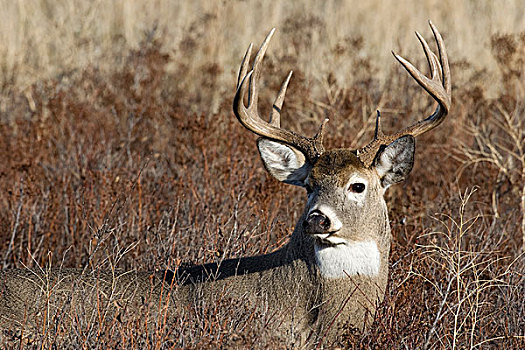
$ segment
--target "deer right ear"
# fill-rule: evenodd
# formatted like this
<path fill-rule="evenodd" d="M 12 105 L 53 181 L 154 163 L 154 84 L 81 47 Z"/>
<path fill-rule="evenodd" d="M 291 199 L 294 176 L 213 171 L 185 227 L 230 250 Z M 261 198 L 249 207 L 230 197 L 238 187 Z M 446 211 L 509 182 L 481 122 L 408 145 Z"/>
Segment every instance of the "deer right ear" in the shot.
<path fill-rule="evenodd" d="M 375 159 L 374 165 L 381 179 L 381 183 L 384 188 L 388 188 L 390 185 L 401 182 L 405 179 L 412 169 L 414 161 L 415 143 L 415 137 L 408 135 L 399 138 L 384 148 L 380 150 Z"/>
<path fill-rule="evenodd" d="M 267 171 L 279 181 L 299 186 L 304 186 L 304 182 L 312 166 L 306 159 L 303 153 L 291 146 L 282 143 L 262 138 L 257 141 L 257 144 L 261 158 Z"/>

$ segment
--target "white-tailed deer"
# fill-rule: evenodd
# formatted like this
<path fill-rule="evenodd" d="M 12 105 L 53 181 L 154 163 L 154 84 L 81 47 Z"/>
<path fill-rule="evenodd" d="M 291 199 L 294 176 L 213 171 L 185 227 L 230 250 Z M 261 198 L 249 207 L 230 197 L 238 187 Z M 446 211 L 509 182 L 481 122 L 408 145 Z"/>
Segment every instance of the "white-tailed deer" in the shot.
<path fill-rule="evenodd" d="M 439 104 L 432 115 L 392 135 L 382 134 L 378 113 L 374 140 L 359 150 L 341 149 L 325 150 L 322 144 L 324 121 L 315 137 L 308 138 L 280 128 L 280 112 L 291 73 L 285 79 L 274 103 L 269 122 L 260 117 L 257 107 L 258 91 L 257 83 L 260 75 L 262 60 L 274 30 L 266 37 L 249 71 L 252 44 L 248 49 L 241 65 L 233 107 L 235 115 L 243 126 L 260 136 L 257 145 L 265 167 L 276 180 L 306 188 L 308 201 L 288 243 L 282 248 L 270 254 L 225 260 L 218 264 L 209 264 L 180 268 L 176 272 L 166 271 L 162 273 L 101 271 L 89 274 L 67 269 L 46 271 L 10 270 L 1 272 L 0 308 L 2 327 L 38 327 L 58 317 L 68 323 L 78 322 L 75 314 L 97 315 L 96 320 L 121 318 L 125 309 L 131 316 L 145 309 L 153 319 L 164 312 L 169 320 L 176 320 L 179 306 L 211 299 L 226 291 L 230 297 L 239 297 L 253 306 L 263 308 L 279 321 L 278 336 L 288 343 L 309 346 L 323 340 L 330 342 L 336 339 L 344 327 L 364 328 L 372 322 L 377 305 L 383 299 L 388 277 L 388 264 L 391 236 L 384 193 L 390 185 L 403 181 L 412 169 L 416 136 L 432 129 L 442 123 L 451 105 L 451 82 L 447 56 L 442 38 L 435 26 L 430 23 L 438 48 L 438 56 L 433 53 L 421 35 L 417 34 L 429 63 L 431 78 L 427 78 L 406 60 L 394 53 L 396 58 L 409 73 Z M 146 305 L 164 305 L 160 309 Z"/>

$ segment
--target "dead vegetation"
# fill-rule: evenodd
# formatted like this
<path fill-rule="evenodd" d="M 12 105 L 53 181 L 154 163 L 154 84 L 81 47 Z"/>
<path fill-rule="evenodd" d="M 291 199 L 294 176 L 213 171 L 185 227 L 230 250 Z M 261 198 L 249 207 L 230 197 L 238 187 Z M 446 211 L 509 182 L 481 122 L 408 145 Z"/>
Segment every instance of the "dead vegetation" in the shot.
<path fill-rule="evenodd" d="M 199 74 L 188 77 L 188 62 L 176 59 L 194 51 L 205 52 L 202 34 L 196 26 L 172 55 L 165 52 L 163 33 L 149 27 L 137 48 L 121 53 L 122 64 L 102 69 L 93 61 L 83 69 L 67 71 L 27 84 L 18 84 L 15 75 L 3 75 L 0 117 L 0 257 L 3 268 L 77 267 L 92 271 L 99 269 L 150 270 L 268 252 L 282 245 L 292 231 L 305 199 L 301 191 L 274 182 L 261 167 L 252 136 L 235 121 L 231 109 L 234 80 L 223 90 L 223 72 L 234 69 L 209 56 L 199 58 Z M 525 58 L 523 34 L 492 36 L 490 47 L 501 83 L 497 95 L 487 93 L 487 71 L 451 54 L 453 82 L 453 110 L 443 126 L 418 140 L 415 168 L 405 184 L 391 188 L 387 196 L 393 233 L 390 286 L 376 317 L 372 328 L 362 335 L 349 329 L 343 348 L 406 348 L 410 349 L 487 348 L 519 349 L 525 347 L 525 257 L 525 158 L 523 62 Z M 284 127 L 311 134 L 324 115 L 331 115 L 325 143 L 330 147 L 358 147 L 371 138 L 374 111 L 380 107 L 386 131 L 405 125 L 432 110 L 431 102 L 394 62 L 385 68 L 362 54 L 364 37 L 355 37 L 325 48 L 338 60 L 352 62 L 356 74 L 351 82 L 342 83 L 337 66 L 325 68 L 314 85 L 298 60 L 308 59 L 303 49 L 310 47 L 303 32 L 325 26 L 323 18 L 314 18 L 306 28 L 301 21 L 283 29 L 295 48 L 294 53 L 276 50 L 269 54 L 261 99 L 269 101 L 269 95 L 281 84 L 278 80 L 289 67 L 295 71 L 283 112 Z M 220 296 L 215 304 L 189 310 L 181 323 L 144 332 L 143 324 L 119 322 L 104 326 L 95 322 L 82 331 L 61 328 L 59 320 L 53 320 L 58 337 L 43 331 L 39 338 L 27 339 L 21 334 L 7 334 L 6 344 L 41 348 L 59 347 L 65 342 L 87 348 L 280 348 L 271 337 L 271 315 L 257 314 L 226 295 Z M 375 77 L 379 70 L 390 78 L 383 83 Z M 444 33 L 446 43 L 455 42 Z"/>

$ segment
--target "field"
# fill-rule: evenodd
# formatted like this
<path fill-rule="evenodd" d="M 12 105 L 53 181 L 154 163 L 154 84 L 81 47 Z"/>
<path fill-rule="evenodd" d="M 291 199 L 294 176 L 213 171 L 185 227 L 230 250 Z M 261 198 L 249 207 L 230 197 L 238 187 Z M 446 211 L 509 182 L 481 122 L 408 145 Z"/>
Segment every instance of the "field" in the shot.
<path fill-rule="evenodd" d="M 260 109 L 266 116 L 283 77 L 293 68 L 294 72 L 282 114 L 283 127 L 312 136 L 319 122 L 329 115 L 325 146 L 358 148 L 372 139 L 375 111 L 381 109 L 385 131 L 394 131 L 431 114 L 435 104 L 392 58 L 392 49 L 422 68 L 427 64 L 413 32 L 417 30 L 430 40 L 427 22 L 430 18 L 443 34 L 451 63 L 453 90 L 452 111 L 443 125 L 417 140 L 415 166 L 407 181 L 389 189 L 386 196 L 393 234 L 389 288 L 370 329 L 363 333 L 348 331 L 340 347 L 353 349 L 388 348 L 423 349 L 525 349 L 525 47 L 525 3 L 521 1 L 295 1 L 139 1 L 0 1 L 0 261 L 3 269 L 66 267 L 96 269 L 153 270 L 270 252 L 285 244 L 303 210 L 305 195 L 301 189 L 278 183 L 265 172 L 255 146 L 256 138 L 236 121 L 231 108 L 238 68 L 248 43 L 258 45 L 273 26 L 278 28 L 265 59 L 261 82 Z M 144 335 L 141 328 L 91 329 L 74 340 L 84 348 L 134 348 L 134 338 L 147 342 L 149 348 L 280 348 L 271 338 L 271 330 L 238 304 L 233 309 L 226 299 L 202 314 L 191 314 L 175 328 Z M 29 344 L 22 336 L 8 344 L 38 348 L 61 347 L 60 341 L 45 330 Z"/>

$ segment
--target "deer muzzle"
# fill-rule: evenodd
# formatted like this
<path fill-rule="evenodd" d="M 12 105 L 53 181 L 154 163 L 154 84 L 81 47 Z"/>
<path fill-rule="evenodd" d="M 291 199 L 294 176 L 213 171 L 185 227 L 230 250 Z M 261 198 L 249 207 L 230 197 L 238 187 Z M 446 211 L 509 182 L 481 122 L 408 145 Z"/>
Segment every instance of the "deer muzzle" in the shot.
<path fill-rule="evenodd" d="M 307 234 L 318 234 L 329 233 L 331 226 L 331 222 L 329 218 L 319 210 L 313 210 L 303 222 L 303 227 Z"/>

